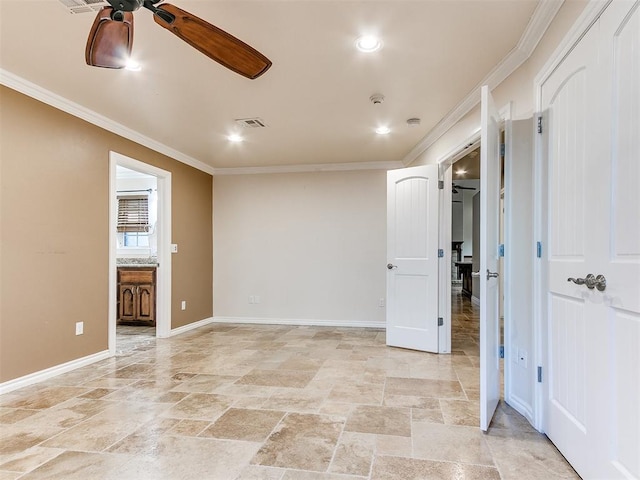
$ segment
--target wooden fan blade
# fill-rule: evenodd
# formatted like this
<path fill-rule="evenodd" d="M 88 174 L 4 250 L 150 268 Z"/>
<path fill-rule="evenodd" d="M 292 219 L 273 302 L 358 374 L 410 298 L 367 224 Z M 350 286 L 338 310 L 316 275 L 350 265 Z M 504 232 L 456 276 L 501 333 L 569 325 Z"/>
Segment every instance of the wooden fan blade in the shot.
<path fill-rule="evenodd" d="M 125 67 L 131 53 L 133 42 L 133 14 L 130 12 L 123 12 L 123 21 L 118 21 L 112 20 L 111 15 L 114 9 L 110 7 L 105 7 L 98 12 L 90 31 L 85 50 L 85 59 L 87 64 L 91 66 L 120 69 Z"/>
<path fill-rule="evenodd" d="M 193 47 L 212 59 L 233 71 L 250 79 L 255 79 L 267 71 L 272 64 L 270 60 L 253 48 L 230 34 L 187 12 L 170 4 L 162 4 L 156 8 L 168 13 L 175 18 L 169 22 L 156 13 L 154 17 L 155 22 L 167 29 Z"/>

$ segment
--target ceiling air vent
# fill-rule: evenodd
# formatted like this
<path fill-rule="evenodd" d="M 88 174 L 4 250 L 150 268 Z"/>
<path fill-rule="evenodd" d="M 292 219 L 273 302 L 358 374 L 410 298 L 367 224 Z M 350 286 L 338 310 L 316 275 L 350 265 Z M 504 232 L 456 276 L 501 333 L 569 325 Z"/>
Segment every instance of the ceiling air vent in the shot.
<path fill-rule="evenodd" d="M 262 128 L 266 127 L 266 125 L 262 119 L 255 117 L 257 118 L 254 118 L 236 119 L 235 122 L 239 125 L 246 128 Z"/>
<path fill-rule="evenodd" d="M 70 13 L 75 14 L 100 11 L 99 10 L 106 6 L 111 6 L 108 2 L 104 0 L 59 0 L 68 10 Z"/>

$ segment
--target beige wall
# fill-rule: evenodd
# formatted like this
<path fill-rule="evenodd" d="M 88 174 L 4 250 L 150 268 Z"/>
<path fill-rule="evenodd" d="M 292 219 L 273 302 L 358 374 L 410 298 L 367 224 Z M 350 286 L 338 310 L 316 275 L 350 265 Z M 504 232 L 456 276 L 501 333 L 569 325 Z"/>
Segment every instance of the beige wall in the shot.
<path fill-rule="evenodd" d="M 216 176 L 214 193 L 215 305 L 215 318 L 273 319 L 339 322 L 345 324 L 384 323 L 385 309 L 378 306 L 379 299 L 385 297 L 386 266 L 386 171 L 372 171 L 300 173 L 227 176 Z M 260 296 L 260 304 L 249 304 L 248 297 Z"/>
<path fill-rule="evenodd" d="M 492 92 L 497 108 L 501 108 L 509 102 L 513 102 L 513 118 L 518 119 L 532 118 L 535 108 L 534 87 L 534 79 L 587 5 L 588 0 L 566 0 L 530 58 L 498 86 Z M 449 130 L 415 160 L 411 165 L 435 164 L 461 145 L 480 128 L 480 106 L 478 105 Z"/>
<path fill-rule="evenodd" d="M 7 88 L 0 88 L 0 383 L 105 350 L 108 346 L 108 274 L 109 150 L 113 151 L 172 172 L 172 214 L 173 242 L 181 245 L 180 253 L 172 255 L 172 329 L 212 316 L 212 176 L 206 174 Z M 75 336 L 76 321 L 84 321 L 84 335 Z M 188 300 L 188 310 L 180 311 L 180 300 Z"/>

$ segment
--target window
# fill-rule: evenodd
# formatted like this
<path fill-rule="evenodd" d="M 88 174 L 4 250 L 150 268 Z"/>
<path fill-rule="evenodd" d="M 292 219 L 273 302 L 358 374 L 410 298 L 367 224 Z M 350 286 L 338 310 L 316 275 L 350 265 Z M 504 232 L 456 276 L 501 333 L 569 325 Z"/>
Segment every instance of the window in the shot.
<path fill-rule="evenodd" d="M 128 233 L 143 233 L 148 234 L 149 230 L 149 207 L 148 196 L 144 195 L 133 195 L 129 196 L 118 196 L 118 209 L 117 232 L 124 233 L 126 238 Z"/>
<path fill-rule="evenodd" d="M 126 196 L 118 196 L 118 212 L 117 229 L 120 246 L 127 248 L 149 248 L 150 245 L 149 238 L 150 227 L 149 222 L 149 205 L 148 196 L 144 195 L 130 195 Z"/>

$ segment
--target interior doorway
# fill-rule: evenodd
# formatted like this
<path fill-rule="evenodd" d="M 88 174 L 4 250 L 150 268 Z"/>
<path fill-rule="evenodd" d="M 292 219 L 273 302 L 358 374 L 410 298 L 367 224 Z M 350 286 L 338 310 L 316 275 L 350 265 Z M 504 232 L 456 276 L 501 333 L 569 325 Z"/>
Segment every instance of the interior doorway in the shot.
<path fill-rule="evenodd" d="M 121 165 L 116 165 L 116 198 L 117 204 L 116 255 L 118 311 L 116 325 L 116 347 L 118 354 L 123 354 L 145 345 L 153 344 L 156 336 L 156 308 L 155 279 L 158 261 L 157 257 L 158 197 L 156 176 L 125 167 Z M 142 288 L 138 285 L 128 285 L 128 279 L 135 276 L 148 278 L 150 285 Z"/>
<path fill-rule="evenodd" d="M 171 244 L 171 173 L 117 153 L 110 151 L 110 202 L 109 223 L 110 227 L 109 272 L 109 350 L 112 355 L 145 342 L 154 341 L 156 337 L 169 337 L 171 328 L 170 308 L 171 302 Z M 129 305 L 132 312 L 126 310 L 122 305 Z M 126 275 L 127 281 L 121 281 L 122 275 Z M 131 211 L 122 206 L 129 204 Z M 135 275 L 142 276 L 139 281 Z"/>
<path fill-rule="evenodd" d="M 450 335 L 450 350 L 453 355 L 464 356 L 480 369 L 476 374 L 476 383 L 481 384 L 484 370 L 486 376 L 486 365 L 495 365 L 492 382 L 495 393 L 490 394 L 496 403 L 507 398 L 504 353 L 505 338 L 504 275 L 504 258 L 497 251 L 503 252 L 505 226 L 504 207 L 505 183 L 505 129 L 510 127 L 508 108 L 505 108 L 498 123 L 493 146 L 486 150 L 495 152 L 495 167 L 488 169 L 481 165 L 480 133 L 476 135 L 440 163 L 443 185 L 444 211 L 440 214 L 445 220 L 441 225 L 447 238 L 441 239 L 450 257 L 446 269 L 447 278 L 443 285 L 448 294 L 443 300 L 447 310 L 442 312 Z M 496 264 L 491 269 L 491 277 L 498 277 L 493 288 L 492 299 L 484 306 L 485 298 L 489 298 L 489 289 L 485 295 L 481 290 L 489 281 L 489 270 L 487 264 L 491 257 Z M 481 218 L 489 205 L 482 206 L 484 196 L 488 195 L 495 191 L 495 201 L 487 220 Z M 490 303 L 496 319 L 491 321 L 493 327 L 482 326 L 483 308 L 487 309 Z M 496 235 L 490 239 L 482 240 L 482 229 L 490 229 L 486 221 L 495 227 Z M 488 428 L 492 411 L 483 416 L 481 407 L 481 429 Z M 480 193 L 484 185 L 491 185 L 486 193 Z M 479 275 L 486 270 L 487 282 Z M 489 342 L 484 341 L 488 331 L 491 338 Z M 481 173 L 491 177 L 481 180 Z M 480 407 L 488 405 L 481 398 Z M 495 248 L 487 248 L 495 243 Z"/>
<path fill-rule="evenodd" d="M 474 273 L 480 270 L 479 232 L 480 228 L 480 142 L 468 146 L 463 156 L 451 160 L 451 287 L 449 300 L 451 307 L 451 353 L 463 352 L 467 355 L 475 356 L 479 355 L 480 342 L 479 323 L 480 297 L 479 293 L 480 283 Z M 501 345 L 504 341 L 504 265 L 500 257 L 500 289 L 499 301 Z M 504 244 L 504 156 L 501 156 L 501 196 L 499 216 L 500 220 L 500 243 Z"/>

